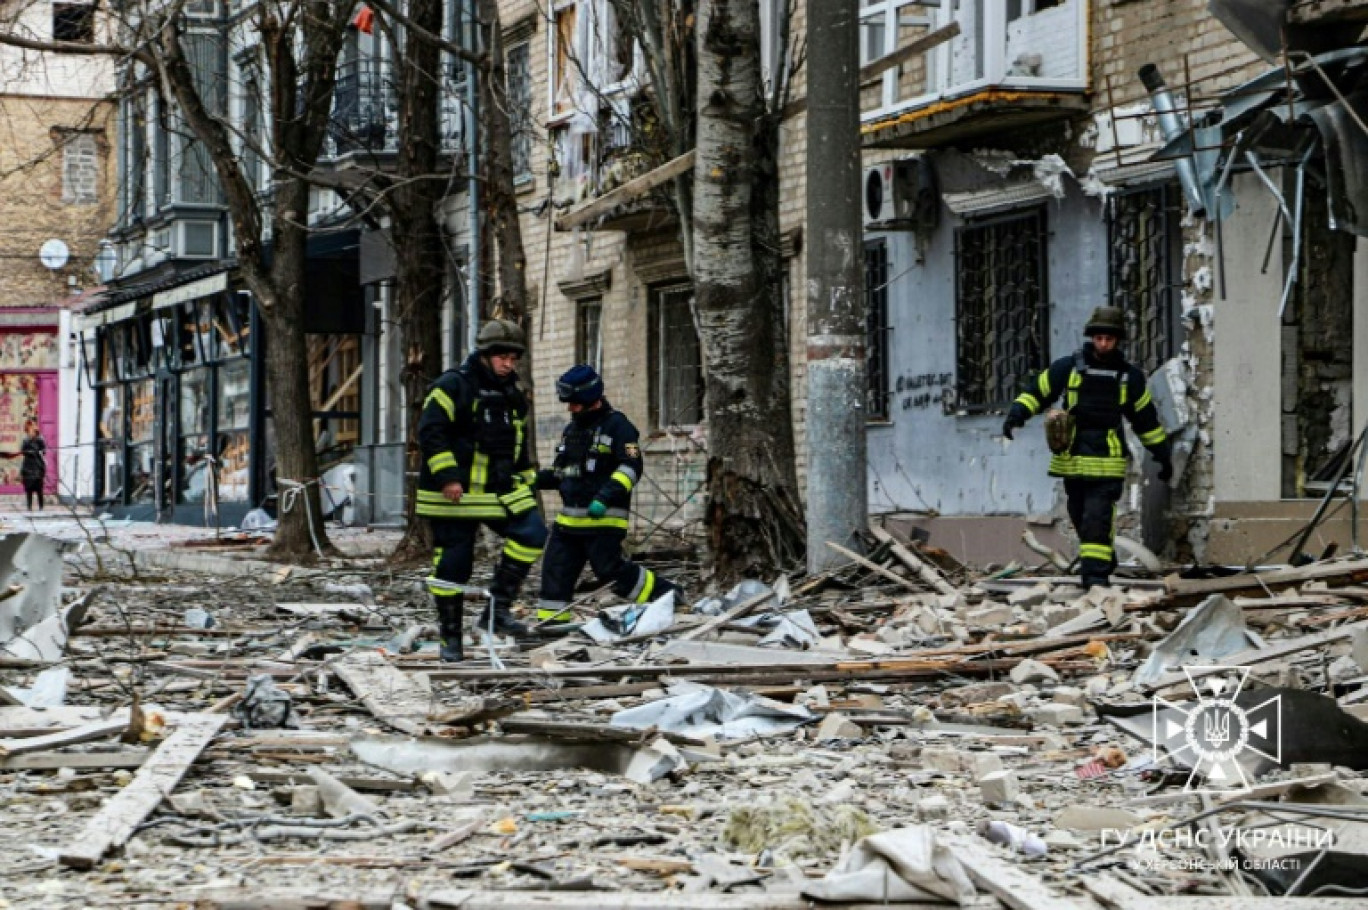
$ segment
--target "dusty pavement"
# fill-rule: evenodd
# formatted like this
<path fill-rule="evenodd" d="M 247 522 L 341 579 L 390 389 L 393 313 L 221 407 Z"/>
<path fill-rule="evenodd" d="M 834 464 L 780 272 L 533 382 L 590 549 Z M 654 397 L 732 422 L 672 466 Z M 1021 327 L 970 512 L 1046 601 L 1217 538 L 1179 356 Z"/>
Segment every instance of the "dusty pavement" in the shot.
<path fill-rule="evenodd" d="M 394 534 L 337 530 L 333 541 L 352 556 L 312 568 L 271 565 L 253 541 L 215 540 L 202 529 L 5 516 L 23 551 L 0 550 L 0 601 L 35 642 L 44 610 L 71 631 L 0 666 L 0 907 L 806 907 L 818 896 L 867 907 L 892 899 L 989 907 L 1249 908 L 1290 893 L 1317 907 L 1360 906 L 1368 872 L 1367 764 L 1368 560 L 1354 558 L 1214 579 L 1138 578 L 1084 595 L 1052 566 L 973 573 L 907 541 L 873 540 L 870 554 L 827 576 L 756 580 L 737 592 L 706 592 L 687 563 L 669 565 L 689 583 L 689 602 L 632 612 L 589 588 L 575 606 L 584 630 L 520 646 L 471 634 L 466 665 L 438 665 L 421 570 L 389 563 Z M 38 604 L 53 570 L 64 583 Z"/>

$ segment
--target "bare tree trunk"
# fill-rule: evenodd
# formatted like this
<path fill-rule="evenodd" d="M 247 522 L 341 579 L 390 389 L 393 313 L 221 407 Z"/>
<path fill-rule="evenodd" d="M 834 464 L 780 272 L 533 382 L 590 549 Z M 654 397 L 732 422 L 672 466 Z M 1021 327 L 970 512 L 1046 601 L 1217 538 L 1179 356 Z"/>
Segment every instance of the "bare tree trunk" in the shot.
<path fill-rule="evenodd" d="M 702 0 L 698 20 L 698 128 L 692 205 L 696 315 L 705 357 L 707 422 L 709 445 L 707 521 L 715 572 L 724 579 L 792 562 L 803 553 L 802 517 L 797 490 L 781 293 L 777 205 L 776 122 L 765 115 L 761 94 L 758 8 L 754 0 Z"/>
<path fill-rule="evenodd" d="M 528 345 L 518 371 L 527 395 L 529 408 L 524 440 L 535 462 L 537 458 L 535 425 L 536 403 L 534 382 L 531 314 L 526 275 L 527 264 L 515 191 L 511 149 L 512 134 L 501 24 L 496 0 L 478 0 L 478 18 L 487 31 L 488 71 L 481 85 L 481 109 L 485 146 L 485 197 L 489 223 L 497 251 L 498 299 L 503 316 L 520 323 L 527 337 Z"/>
<path fill-rule="evenodd" d="M 264 309 L 266 374 L 275 433 L 276 481 L 280 509 L 279 524 L 271 548 L 271 554 L 292 559 L 315 553 L 315 544 L 325 552 L 332 551 L 323 524 L 318 483 L 308 482 L 319 476 L 312 420 L 313 408 L 309 385 L 304 296 L 307 229 L 287 217 L 286 213 L 307 212 L 308 185 L 301 180 L 289 180 L 277 187 L 274 245 L 269 280 L 279 290 L 274 305 Z M 291 482 L 308 484 L 301 489 L 291 488 Z"/>
<path fill-rule="evenodd" d="M 410 557 L 428 552 L 431 542 L 427 523 L 416 518 L 416 490 L 421 454 L 417 442 L 417 428 L 426 388 L 443 370 L 441 343 L 441 311 L 445 278 L 443 242 L 435 214 L 437 204 L 449 189 L 448 183 L 437 179 L 439 160 L 439 101 L 442 71 L 439 47 L 425 36 L 441 32 L 443 6 L 441 0 L 409 0 L 407 16 L 418 29 L 406 29 L 404 50 L 398 62 L 401 136 L 395 175 L 397 184 L 389 200 L 396 269 L 395 304 L 405 356 L 402 378 L 405 391 L 405 495 L 406 533 L 396 549 L 396 556 Z"/>

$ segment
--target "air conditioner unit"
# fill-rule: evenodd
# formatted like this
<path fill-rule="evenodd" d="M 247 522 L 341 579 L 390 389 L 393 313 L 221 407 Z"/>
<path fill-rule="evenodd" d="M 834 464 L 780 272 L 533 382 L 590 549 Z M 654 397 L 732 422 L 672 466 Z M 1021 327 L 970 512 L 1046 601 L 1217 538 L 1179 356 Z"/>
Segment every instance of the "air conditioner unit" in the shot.
<path fill-rule="evenodd" d="M 862 193 L 863 223 L 867 229 L 890 230 L 929 230 L 934 228 L 939 212 L 939 199 L 930 162 L 920 157 L 882 163 L 865 169 Z"/>

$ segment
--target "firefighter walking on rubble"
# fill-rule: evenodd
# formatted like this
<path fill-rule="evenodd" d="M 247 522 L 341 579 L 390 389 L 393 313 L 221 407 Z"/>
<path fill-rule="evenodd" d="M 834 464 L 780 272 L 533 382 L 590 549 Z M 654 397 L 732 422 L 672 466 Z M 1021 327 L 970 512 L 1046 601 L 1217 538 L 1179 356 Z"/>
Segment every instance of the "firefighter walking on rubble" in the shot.
<path fill-rule="evenodd" d="M 604 398 L 604 385 L 598 373 L 589 365 L 578 365 L 561 376 L 557 383 L 558 398 L 566 404 L 571 417 L 557 449 L 554 466 L 537 474 L 540 489 L 558 489 L 564 505 L 552 528 L 543 568 L 538 618 L 567 619 L 566 608 L 573 597 L 576 583 L 586 561 L 603 584 L 611 583 L 614 594 L 636 603 L 645 603 L 677 588 L 672 582 L 627 559 L 621 550 L 628 526 L 632 491 L 644 474 L 637 428 Z"/>
<path fill-rule="evenodd" d="M 436 603 L 442 642 L 440 658 L 450 662 L 463 660 L 462 624 L 464 587 L 472 575 L 475 545 L 481 523 L 505 540 L 490 588 L 490 599 L 476 624 L 502 634 L 525 637 L 529 630 L 510 613 L 511 605 L 546 543 L 547 532 L 534 493 L 536 474 L 524 441 L 528 402 L 518 385 L 517 362 L 526 349 L 524 331 L 514 322 L 493 319 L 480 329 L 476 348 L 459 368 L 444 372 L 428 390 L 417 429 L 422 458 L 415 513 L 430 520 L 434 544 L 433 572 L 425 581 Z"/>
<path fill-rule="evenodd" d="M 1103 306 L 1094 311 L 1083 332 L 1091 340 L 1071 355 L 1059 359 L 1027 381 L 1026 390 L 1014 400 L 1003 425 L 1003 436 L 1012 440 L 1014 430 L 1063 396 L 1063 411 L 1051 411 L 1046 417 L 1046 435 L 1052 454 L 1048 474 L 1063 479 L 1069 516 L 1079 539 L 1080 579 L 1084 588 L 1107 585 L 1114 566 L 1115 507 L 1122 494 L 1129 455 L 1122 424 L 1123 416 L 1160 466 L 1158 480 L 1166 483 L 1172 476 L 1170 444 L 1152 400 L 1143 371 L 1126 361 L 1117 346 L 1125 337 L 1123 314 L 1117 307 Z"/>

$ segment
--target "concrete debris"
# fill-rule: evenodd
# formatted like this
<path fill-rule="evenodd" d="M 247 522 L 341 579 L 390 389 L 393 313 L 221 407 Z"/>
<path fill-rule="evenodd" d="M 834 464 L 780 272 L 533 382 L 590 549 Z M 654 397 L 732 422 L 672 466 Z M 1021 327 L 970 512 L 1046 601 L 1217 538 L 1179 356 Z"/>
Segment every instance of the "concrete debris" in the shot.
<path fill-rule="evenodd" d="M 111 523 L 108 544 L 156 556 L 156 577 L 94 577 L 86 550 L 72 550 L 49 612 L 25 616 L 22 638 L 49 619 L 61 633 L 33 657 L 0 661 L 0 811 L 12 849 L 0 851 L 7 906 L 133 906 L 190 901 L 205 906 L 415 905 L 798 908 L 812 899 L 959 901 L 1018 910 L 1095 907 L 1086 891 L 1117 895 L 1140 884 L 1152 910 L 1192 893 L 1246 899 L 1226 863 L 1242 864 L 1273 895 L 1361 889 L 1368 704 L 1368 560 L 1350 559 L 1215 578 L 1116 579 L 1116 587 L 1081 592 L 1072 576 L 1009 569 L 990 578 L 938 557 L 933 549 L 881 530 L 849 565 L 818 575 L 750 581 L 719 596 L 685 566 L 662 567 L 701 596 L 695 610 L 638 611 L 603 590 L 578 600 L 580 615 L 616 617 L 605 638 L 567 627 L 553 640 L 500 643 L 498 670 L 476 637 L 465 664 L 440 664 L 422 566 L 396 567 L 377 546 L 388 532 L 335 536 L 352 555 L 315 566 L 244 570 L 257 544 L 175 548 L 176 537 L 200 530 Z M 1336 827 L 1329 852 L 1249 842 L 1215 853 L 1194 833 L 1293 829 Z M 1248 747 L 1221 781 L 1210 758 L 1191 754 L 1222 735 L 1224 721 L 1201 722 L 1206 703 L 1229 703 L 1230 732 Z"/>
<path fill-rule="evenodd" d="M 860 841 L 843 861 L 820 881 L 806 886 L 802 892 L 813 899 L 829 901 L 949 901 L 963 906 L 977 895 L 974 886 L 953 852 L 937 842 L 935 832 L 927 826 L 914 826 L 871 835 Z"/>
<path fill-rule="evenodd" d="M 1177 629 L 1160 643 L 1132 677 L 1137 686 L 1155 683 L 1168 671 L 1190 664 L 1196 665 L 1220 663 L 1220 659 L 1262 644 L 1247 628 L 1242 610 L 1226 597 L 1218 594 L 1210 597 L 1195 609 L 1186 614 Z"/>

